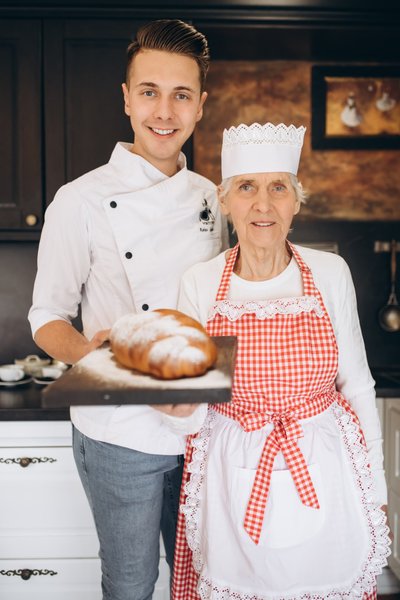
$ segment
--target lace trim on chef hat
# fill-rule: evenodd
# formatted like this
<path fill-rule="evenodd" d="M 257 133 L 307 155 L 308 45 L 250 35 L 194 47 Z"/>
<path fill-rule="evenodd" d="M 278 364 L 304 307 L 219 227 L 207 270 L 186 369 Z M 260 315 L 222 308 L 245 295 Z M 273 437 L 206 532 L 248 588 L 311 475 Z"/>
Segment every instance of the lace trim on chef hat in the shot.
<path fill-rule="evenodd" d="M 297 175 L 301 151 L 306 130 L 304 126 L 297 127 L 293 124 L 287 125 L 281 123 L 277 125 L 268 122 L 263 125 L 255 123 L 249 126 L 241 124 L 237 127 L 233 126 L 223 131 L 222 157 L 221 171 L 223 179 L 242 174 L 269 172 L 286 172 Z"/>
<path fill-rule="evenodd" d="M 255 123 L 249 126 L 241 124 L 237 127 L 233 126 L 224 130 L 223 137 L 223 144 L 227 147 L 233 146 L 237 144 L 261 144 L 265 143 L 272 144 L 287 144 L 302 147 L 304 137 L 306 129 L 303 125 L 297 128 L 293 123 L 288 126 L 282 123 L 275 126 L 269 122 L 263 125 Z"/>

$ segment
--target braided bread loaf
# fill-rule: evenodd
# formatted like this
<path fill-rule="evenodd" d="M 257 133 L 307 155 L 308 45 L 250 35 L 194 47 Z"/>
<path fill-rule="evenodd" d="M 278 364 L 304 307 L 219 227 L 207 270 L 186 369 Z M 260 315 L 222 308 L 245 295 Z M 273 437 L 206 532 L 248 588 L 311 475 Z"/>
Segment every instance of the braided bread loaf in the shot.
<path fill-rule="evenodd" d="M 174 379 L 202 375 L 215 363 L 217 355 L 216 346 L 200 323 L 186 315 L 178 311 L 170 309 L 160 309 L 140 314 L 128 314 L 120 318 L 111 329 L 110 338 L 111 348 L 116 358 L 122 365 L 154 376 L 161 379 Z"/>

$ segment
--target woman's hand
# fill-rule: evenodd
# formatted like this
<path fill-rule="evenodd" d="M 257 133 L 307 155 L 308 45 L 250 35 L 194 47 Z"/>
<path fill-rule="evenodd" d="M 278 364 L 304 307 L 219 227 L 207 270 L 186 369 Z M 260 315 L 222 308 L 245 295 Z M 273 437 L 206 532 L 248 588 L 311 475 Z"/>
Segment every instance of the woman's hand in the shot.
<path fill-rule="evenodd" d="M 386 523 L 389 528 L 389 538 L 393 544 L 394 538 L 394 537 L 389 525 L 388 516 L 387 505 L 382 505 L 380 508 L 385 514 L 387 518 L 387 523 Z"/>
<path fill-rule="evenodd" d="M 197 433 L 201 428 L 207 416 L 208 406 L 207 404 L 172 404 L 168 405 L 152 405 L 153 408 L 162 412 L 161 418 L 171 431 L 177 435 L 181 436 L 185 436 Z"/>
<path fill-rule="evenodd" d="M 155 405 L 151 405 L 154 409 L 164 413 L 171 416 L 178 417 L 187 417 L 193 414 L 193 413 L 199 405 L 198 403 L 192 404 L 187 404 L 181 403 L 183 404 L 171 404 Z"/>

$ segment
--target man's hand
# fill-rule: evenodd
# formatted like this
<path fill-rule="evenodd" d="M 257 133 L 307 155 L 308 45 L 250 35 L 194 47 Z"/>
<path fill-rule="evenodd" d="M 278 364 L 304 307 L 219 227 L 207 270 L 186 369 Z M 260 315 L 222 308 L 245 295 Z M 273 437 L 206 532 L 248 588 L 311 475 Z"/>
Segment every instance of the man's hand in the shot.
<path fill-rule="evenodd" d="M 102 330 L 98 331 L 90 341 L 81 333 L 76 330 L 71 324 L 61 320 L 56 320 L 47 323 L 38 330 L 35 335 L 35 343 L 51 357 L 69 364 L 74 364 L 84 356 L 104 343 L 109 337 L 110 329 Z"/>
<path fill-rule="evenodd" d="M 98 331 L 88 343 L 88 353 L 98 348 L 105 342 L 109 340 L 109 336 L 111 329 L 104 329 L 106 330 L 102 330 Z"/>

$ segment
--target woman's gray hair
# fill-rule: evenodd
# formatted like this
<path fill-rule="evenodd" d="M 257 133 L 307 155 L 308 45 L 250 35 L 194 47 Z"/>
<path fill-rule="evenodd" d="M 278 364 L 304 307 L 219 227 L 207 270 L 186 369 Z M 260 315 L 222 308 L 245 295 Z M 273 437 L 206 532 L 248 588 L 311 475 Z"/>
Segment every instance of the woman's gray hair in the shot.
<path fill-rule="evenodd" d="M 289 172 L 290 181 L 294 189 L 297 201 L 301 203 L 305 203 L 308 197 L 308 193 L 303 187 L 301 183 L 295 175 Z M 221 196 L 226 196 L 230 189 L 234 178 L 234 176 L 227 178 L 222 181 L 219 187 Z"/>

